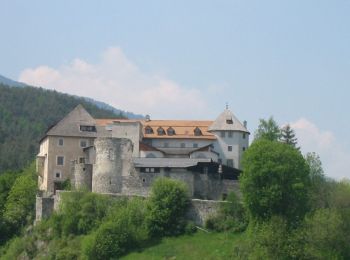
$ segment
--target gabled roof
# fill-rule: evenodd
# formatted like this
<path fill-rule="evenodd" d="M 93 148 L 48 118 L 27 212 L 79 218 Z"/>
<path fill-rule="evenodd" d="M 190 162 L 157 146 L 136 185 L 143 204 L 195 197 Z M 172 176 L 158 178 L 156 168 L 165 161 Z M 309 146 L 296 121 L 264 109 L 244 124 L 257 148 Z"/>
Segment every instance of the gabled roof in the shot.
<path fill-rule="evenodd" d="M 221 130 L 230 131 L 239 131 L 249 133 L 249 132 L 246 128 L 235 116 L 229 109 L 225 109 L 217 118 L 208 128 L 208 131 L 223 131 Z"/>
<path fill-rule="evenodd" d="M 67 115 L 55 125 L 47 131 L 46 135 L 63 136 L 73 136 L 92 137 L 96 137 L 97 132 L 90 132 L 80 131 L 80 125 L 87 126 L 96 126 L 95 119 L 86 111 L 82 105 L 78 105 Z"/>

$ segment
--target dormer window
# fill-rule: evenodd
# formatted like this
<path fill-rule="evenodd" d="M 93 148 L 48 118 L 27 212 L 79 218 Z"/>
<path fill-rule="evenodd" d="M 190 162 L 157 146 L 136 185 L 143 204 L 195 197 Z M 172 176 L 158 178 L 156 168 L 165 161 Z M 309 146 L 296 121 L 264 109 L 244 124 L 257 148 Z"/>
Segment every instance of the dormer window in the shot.
<path fill-rule="evenodd" d="M 197 126 L 194 130 L 194 135 L 197 136 L 201 136 L 202 134 L 202 132 Z"/>
<path fill-rule="evenodd" d="M 85 132 L 96 132 L 96 127 L 91 125 L 80 125 L 80 131 Z"/>
<path fill-rule="evenodd" d="M 226 118 L 226 124 L 233 124 L 233 122 L 232 118 Z"/>
<path fill-rule="evenodd" d="M 146 126 L 145 129 L 145 134 L 153 134 L 154 133 L 152 128 L 150 126 Z"/>
<path fill-rule="evenodd" d="M 164 129 L 161 127 L 160 126 L 157 130 L 157 134 L 160 135 L 165 135 L 166 134 Z"/>
<path fill-rule="evenodd" d="M 171 127 L 170 126 L 167 130 L 167 135 L 168 135 L 170 136 L 175 135 L 175 130 Z"/>

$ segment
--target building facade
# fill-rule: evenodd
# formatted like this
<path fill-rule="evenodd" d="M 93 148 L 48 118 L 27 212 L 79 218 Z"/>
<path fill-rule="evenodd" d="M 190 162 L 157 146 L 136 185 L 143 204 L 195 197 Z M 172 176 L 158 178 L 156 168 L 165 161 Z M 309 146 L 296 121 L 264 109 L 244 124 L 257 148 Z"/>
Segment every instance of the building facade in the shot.
<path fill-rule="evenodd" d="M 37 156 L 37 165 L 39 189 L 48 193 L 53 193 L 61 187 L 63 181 L 70 179 L 76 188 L 85 187 L 94 192 L 105 193 L 114 193 L 147 196 L 150 187 L 154 179 L 161 176 L 182 180 L 188 184 L 190 195 L 195 198 L 218 199 L 237 187 L 237 178 L 240 172 L 242 155 L 249 145 L 249 133 L 246 127 L 246 123 L 241 123 L 227 107 L 214 121 L 187 120 L 152 120 L 148 117 L 139 120 L 117 119 L 94 119 L 80 104 L 59 122 L 48 130 L 45 136 L 40 142 L 40 150 Z"/>

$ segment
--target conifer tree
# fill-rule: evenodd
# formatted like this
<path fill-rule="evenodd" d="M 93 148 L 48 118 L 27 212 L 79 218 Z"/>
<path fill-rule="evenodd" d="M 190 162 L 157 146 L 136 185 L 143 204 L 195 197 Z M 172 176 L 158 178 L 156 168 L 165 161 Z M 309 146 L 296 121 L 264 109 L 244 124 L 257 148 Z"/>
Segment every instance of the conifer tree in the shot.
<path fill-rule="evenodd" d="M 281 142 L 282 142 L 286 144 L 290 145 L 296 148 L 297 143 L 297 139 L 294 131 L 290 126 L 288 123 L 286 126 L 281 129 Z"/>

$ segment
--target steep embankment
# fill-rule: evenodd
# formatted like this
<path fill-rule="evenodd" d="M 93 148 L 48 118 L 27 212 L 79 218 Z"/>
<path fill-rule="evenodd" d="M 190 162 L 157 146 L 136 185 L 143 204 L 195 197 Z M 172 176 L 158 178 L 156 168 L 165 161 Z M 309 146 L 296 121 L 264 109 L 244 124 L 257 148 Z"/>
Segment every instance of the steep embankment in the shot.
<path fill-rule="evenodd" d="M 99 118 L 113 118 L 122 116 L 108 110 L 99 108 L 95 105 L 82 98 L 75 97 L 54 91 L 45 90 L 41 88 L 27 87 L 10 87 L 0 83 L 0 173 L 9 170 L 17 170 L 22 168 L 33 160 L 38 149 L 38 142 L 50 125 L 55 123 L 62 118 L 78 104 L 82 104 L 92 116 Z"/>

